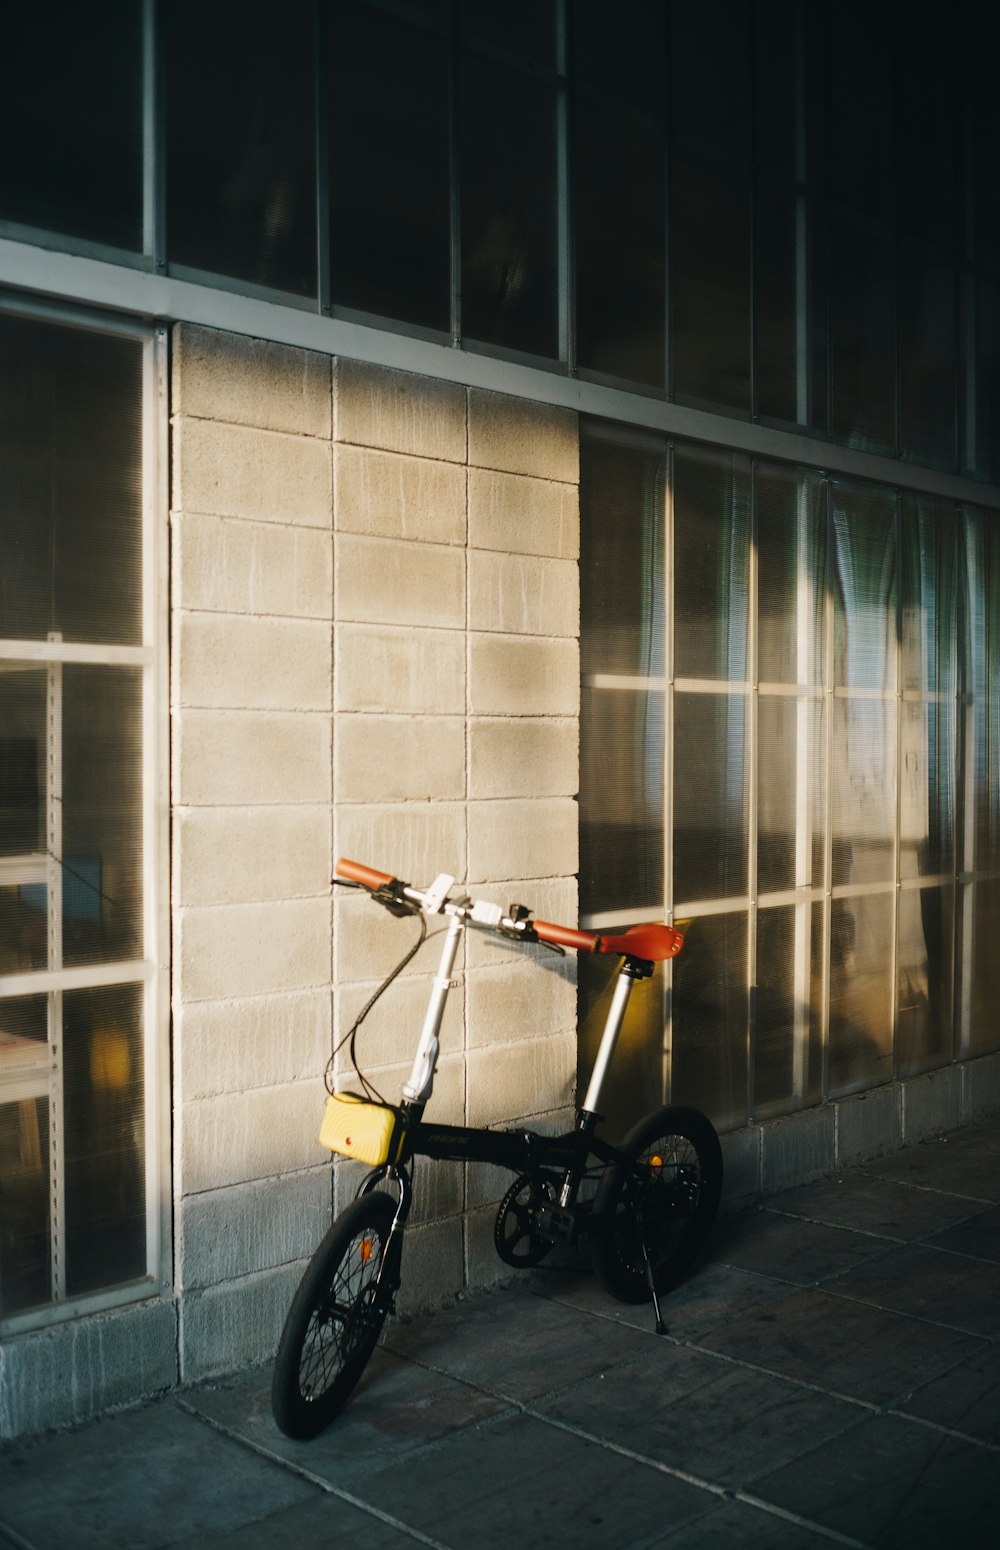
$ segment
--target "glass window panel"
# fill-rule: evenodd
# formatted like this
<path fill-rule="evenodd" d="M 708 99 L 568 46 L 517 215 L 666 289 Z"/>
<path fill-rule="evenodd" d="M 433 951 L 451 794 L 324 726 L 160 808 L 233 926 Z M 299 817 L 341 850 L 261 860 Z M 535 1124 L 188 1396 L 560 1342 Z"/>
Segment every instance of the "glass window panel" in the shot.
<path fill-rule="evenodd" d="M 66 966 L 142 957 L 142 868 L 141 673 L 137 669 L 67 665 L 63 670 L 63 948 Z"/>
<path fill-rule="evenodd" d="M 765 417 L 792 422 L 804 417 L 804 404 L 800 405 L 800 341 L 799 318 L 798 197 L 795 190 L 758 185 L 754 237 L 755 249 L 754 299 L 756 322 L 756 379 L 758 412 Z"/>
<path fill-rule="evenodd" d="M 675 659 L 676 676 L 744 681 L 746 677 L 749 591 L 750 517 L 750 478 L 748 461 L 734 454 L 683 449 L 676 452 L 674 479 Z"/>
<path fill-rule="evenodd" d="M 745 896 L 748 892 L 748 828 L 746 739 L 748 706 L 746 695 L 690 694 L 677 691 L 674 702 L 674 900 L 697 901 Z"/>
<path fill-rule="evenodd" d="M 666 108 L 666 7 L 648 5 L 648 0 L 620 0 L 610 9 L 605 0 L 573 0 L 572 19 L 576 91 L 596 95 L 661 124 Z"/>
<path fill-rule="evenodd" d="M 955 509 L 948 503 L 924 496 L 904 496 L 902 500 L 902 622 L 901 653 L 903 690 L 944 694 L 953 697 L 957 687 L 957 571 L 958 533 Z"/>
<path fill-rule="evenodd" d="M 689 140 L 712 147 L 749 165 L 751 151 L 752 49 L 751 5 L 745 0 L 700 0 L 696 6 L 681 0 L 671 6 L 671 89 L 672 117 L 678 133 Z"/>
<path fill-rule="evenodd" d="M 664 543 L 663 539 L 665 459 L 663 451 L 624 444 L 587 434 L 581 466 L 581 611 L 585 626 L 581 640 L 582 671 L 660 677 L 665 671 Z"/>
<path fill-rule="evenodd" d="M 900 852 L 899 864 L 901 877 L 932 876 L 953 873 L 955 865 L 955 716 L 953 702 L 903 703 L 901 707 Z"/>
<path fill-rule="evenodd" d="M 46 712 L 48 675 L 45 669 L 28 668 L 0 663 L 0 856 L 8 857 L 44 853 L 46 846 Z"/>
<path fill-rule="evenodd" d="M 897 59 L 894 84 L 897 116 L 896 183 L 900 223 L 904 230 L 920 231 L 946 249 L 953 244 L 959 223 L 959 173 L 962 163 L 963 106 L 957 102 L 954 47 L 961 30 L 940 26 L 940 9 L 929 0 L 906 0 L 905 25 L 897 27 L 893 43 Z M 965 85 L 963 94 L 974 98 L 976 88 Z"/>
<path fill-rule="evenodd" d="M 815 474 L 762 465 L 756 471 L 758 575 L 758 672 L 761 683 L 821 685 L 824 676 L 823 629 L 826 569 L 825 493 L 822 480 Z"/>
<path fill-rule="evenodd" d="M 664 694 L 583 688 L 581 704 L 580 883 L 582 909 L 591 912 L 650 907 L 655 915 L 663 906 Z"/>
<path fill-rule="evenodd" d="M 608 107 L 579 100 L 575 116 L 575 223 L 577 262 L 577 346 L 580 367 L 665 389 L 665 148 L 662 127 L 654 121 L 629 117 Z"/>
<path fill-rule="evenodd" d="M 138 252 L 143 236 L 142 60 L 143 6 L 132 0 L 49 0 L 43 5 L 12 4 L 4 8 L 3 48 L 0 52 L 0 141 L 4 148 L 0 203 L 0 219 Z"/>
<path fill-rule="evenodd" d="M 823 906 L 805 903 L 798 906 L 760 910 L 757 919 L 757 981 L 755 1007 L 754 1076 L 754 1118 L 758 1119 L 818 1102 L 822 1096 L 822 1038 Z"/>
<path fill-rule="evenodd" d="M 832 484 L 835 645 L 834 683 L 850 688 L 893 690 L 895 682 L 896 620 L 896 570 L 895 503 L 891 493 L 880 489 Z"/>
<path fill-rule="evenodd" d="M 49 1301 L 51 1292 L 50 1228 L 49 1223 L 50 1186 L 49 1181 L 47 996 L 0 999 L 0 1237 L 0 1318 Z"/>
<path fill-rule="evenodd" d="M 798 887 L 817 888 L 823 886 L 826 785 L 825 713 L 821 702 L 760 696 L 758 703 L 758 809 L 757 895 Z"/>
<path fill-rule="evenodd" d="M 674 150 L 670 197 L 671 265 L 671 359 L 673 392 L 679 397 L 750 413 L 751 292 L 750 288 L 751 208 L 749 172 L 689 147 Z"/>
<path fill-rule="evenodd" d="M 601 1130 L 613 1140 L 622 1138 L 639 1116 L 664 1102 L 664 996 L 663 969 L 658 964 L 651 978 L 635 982 L 613 1061 L 601 1095 L 601 1112 L 607 1124 Z M 597 956 L 582 954 L 579 960 L 579 1003 L 578 1090 L 582 1096 L 586 1092 L 617 980 L 616 969 Z"/>
<path fill-rule="evenodd" d="M 963 812 L 962 864 L 966 869 L 979 870 L 994 868 L 1000 847 L 1000 717 L 997 658 L 1000 651 L 1000 547 L 992 518 L 974 511 L 966 514 L 964 526 L 964 560 L 962 580 L 962 650 L 961 673 L 964 693 L 960 779 Z"/>
<path fill-rule="evenodd" d="M 755 92 L 754 101 L 755 140 L 754 151 L 758 167 L 769 177 L 788 183 L 794 182 L 796 175 L 797 38 L 800 18 L 796 0 L 769 0 L 766 4 L 755 6 L 753 11 Z"/>
<path fill-rule="evenodd" d="M 894 902 L 893 892 L 832 901 L 830 969 L 829 1092 L 830 1098 L 892 1080 Z"/>
<path fill-rule="evenodd" d="M 316 293 L 315 7 L 311 0 L 285 0 L 279 9 L 263 0 L 216 0 L 208 7 L 199 0 L 170 0 L 166 8 L 168 253 L 170 261 L 302 296 Z"/>
<path fill-rule="evenodd" d="M 955 264 L 949 256 L 941 256 L 928 245 L 902 241 L 899 252 L 900 404 L 902 455 L 937 466 L 953 468 L 956 461 L 957 412 L 956 397 L 957 285 Z"/>
<path fill-rule="evenodd" d="M 747 916 L 741 912 L 677 922 L 686 933 L 685 949 L 673 964 L 672 1020 L 671 1102 L 693 1105 L 707 1113 L 718 1127 L 733 1128 L 747 1122 L 748 1002 L 747 979 Z"/>
<path fill-rule="evenodd" d="M 146 1269 L 146 1215 L 144 1153 L 142 986 L 124 985 L 66 992 L 63 997 L 65 1096 L 65 1134 L 66 1290 L 70 1297 L 143 1276 Z"/>
<path fill-rule="evenodd" d="M 69 640 L 135 644 L 141 641 L 141 532 L 142 498 L 141 345 L 135 341 L 9 315 L 0 315 L 0 530 L 3 534 L 3 564 L 0 568 L 0 637 L 38 639 L 55 630 Z"/>
<path fill-rule="evenodd" d="M 463 37 L 481 41 L 513 54 L 523 61 L 541 68 L 553 67 L 555 56 L 555 0 L 504 0 L 503 6 L 497 6 L 494 0 L 460 0 L 459 12 Z"/>
<path fill-rule="evenodd" d="M 332 52 L 330 192 L 331 286 L 335 304 L 441 330 L 450 329 L 449 79 L 447 41 L 366 4 L 340 4 L 331 8 Z"/>
<path fill-rule="evenodd" d="M 894 852 L 896 752 L 895 745 L 895 707 L 892 701 L 864 699 L 835 699 L 833 703 L 832 767 L 833 877 L 834 886 L 893 881 L 895 870 Z"/>
<path fill-rule="evenodd" d="M 829 98 L 830 132 L 829 174 L 834 198 L 856 209 L 878 212 L 884 209 L 886 190 L 893 188 L 895 139 L 893 131 L 893 9 L 872 6 L 865 0 L 839 0 L 828 11 L 829 43 Z"/>
<path fill-rule="evenodd" d="M 948 1063 L 952 1056 L 953 998 L 954 888 L 901 889 L 899 896 L 897 935 L 897 1076 L 904 1077 Z"/>
<path fill-rule="evenodd" d="M 462 329 L 465 338 L 550 358 L 558 355 L 557 196 L 556 163 L 556 92 L 552 86 L 465 51 L 462 62 L 461 125 Z"/>
<path fill-rule="evenodd" d="M 963 889 L 962 949 L 967 942 L 971 949 L 971 983 L 968 989 L 970 1020 L 965 1036 L 965 1054 L 970 1055 L 982 1054 L 1000 1047 L 1000 1021 L 997 1017 L 997 1005 L 1000 998 L 1000 953 L 996 950 L 1000 936 L 1000 878 L 978 880 Z"/>
<path fill-rule="evenodd" d="M 991 279 L 981 278 L 976 285 L 976 355 L 975 378 L 976 408 L 975 473 L 994 482 L 1000 481 L 1000 285 Z"/>
<path fill-rule="evenodd" d="M 863 219 L 843 211 L 833 223 L 830 254 L 831 430 L 861 449 L 891 452 L 895 449 L 896 303 L 894 240 L 890 230 L 873 217 Z"/>

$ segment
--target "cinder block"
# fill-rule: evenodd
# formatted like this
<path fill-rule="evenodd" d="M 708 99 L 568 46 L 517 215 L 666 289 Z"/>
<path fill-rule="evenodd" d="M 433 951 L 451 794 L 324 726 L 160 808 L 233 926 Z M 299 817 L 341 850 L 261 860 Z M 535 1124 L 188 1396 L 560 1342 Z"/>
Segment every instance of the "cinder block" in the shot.
<path fill-rule="evenodd" d="M 766 1195 L 831 1174 L 836 1167 L 836 1114 L 833 1104 L 808 1110 L 762 1125 L 761 1189 Z"/>
<path fill-rule="evenodd" d="M 448 463 L 340 444 L 334 452 L 334 514 L 337 531 L 442 544 L 465 545 L 467 530 L 466 508 L 467 472 L 462 463 Z"/>
<path fill-rule="evenodd" d="M 908 1079 L 901 1083 L 902 1123 L 902 1142 L 909 1144 L 941 1135 L 959 1127 L 962 1122 L 962 1071 L 960 1065 L 954 1065 Z"/>
<path fill-rule="evenodd" d="M 181 609 L 238 614 L 331 619 L 333 606 L 332 541 L 328 531 L 191 514 L 175 517 L 173 524 L 173 606 Z"/>
<path fill-rule="evenodd" d="M 728 1207 L 739 1207 L 757 1198 L 761 1191 L 761 1126 L 748 1126 L 719 1136 L 723 1159 L 723 1184 L 722 1205 Z"/>
<path fill-rule="evenodd" d="M 182 417 L 173 422 L 173 479 L 171 495 L 174 510 L 314 527 L 332 530 L 331 444 L 306 437 Z"/>
<path fill-rule="evenodd" d="M 461 800 L 465 793 L 465 721 L 458 717 L 401 717 L 343 714 L 338 719 L 335 746 L 335 794 L 338 801 Z"/>
<path fill-rule="evenodd" d="M 416 925 L 391 916 L 366 895 L 337 888 L 334 892 L 334 924 L 335 982 L 341 984 L 352 981 L 379 981 L 393 969 L 416 938 Z M 426 944 L 401 975 L 401 979 L 424 974 L 437 962 L 433 944 Z M 370 862 L 380 870 L 378 862 Z"/>
<path fill-rule="evenodd" d="M 187 805 L 221 805 L 328 802 L 331 777 L 331 724 L 329 714 L 272 713 L 186 709 L 173 715 L 174 802 Z"/>
<path fill-rule="evenodd" d="M 407 1239 L 410 1227 L 439 1221 L 462 1212 L 464 1202 L 464 1165 L 445 1161 L 422 1160 L 416 1175 L 413 1204 L 408 1224 Z M 357 1197 L 361 1183 L 370 1171 L 367 1166 L 343 1157 L 336 1157 L 333 1164 L 338 1214 Z"/>
<path fill-rule="evenodd" d="M 504 717 L 500 718 L 472 718 L 469 731 L 469 793 L 472 798 L 575 796 L 579 788 L 579 723 L 574 719 Z"/>
<path fill-rule="evenodd" d="M 269 806 L 261 808 L 214 808 L 174 809 L 175 902 L 183 906 L 328 896 L 330 874 L 331 816 L 329 807 L 289 807 Z"/>
<path fill-rule="evenodd" d="M 329 438 L 332 430 L 331 360 L 328 356 L 267 341 L 184 323 L 174 327 L 172 341 L 172 406 L 176 414 Z"/>
<path fill-rule="evenodd" d="M 321 1162 L 310 1171 L 207 1192 L 181 1200 L 179 1212 L 178 1284 L 186 1290 L 211 1286 L 310 1257 L 331 1223 L 332 1182 L 330 1165 Z"/>
<path fill-rule="evenodd" d="M 462 1218 L 456 1215 L 446 1220 L 408 1231 L 405 1238 L 402 1262 L 402 1284 L 396 1300 L 399 1313 L 407 1318 L 429 1310 L 455 1297 L 464 1287 L 464 1250 Z"/>
<path fill-rule="evenodd" d="M 426 971 L 433 966 L 434 953 L 429 949 L 423 964 L 425 973 L 415 976 L 400 977 L 386 991 L 363 1022 L 357 1034 L 358 1059 L 364 1071 L 400 1063 L 405 1064 L 408 1071 L 415 1054 L 434 980 Z M 378 986 L 379 980 L 338 986 L 336 1043 L 345 1037 L 353 1022 Z M 459 1055 L 464 1047 L 464 999 L 460 983 L 449 994 L 440 1036 L 442 1055 Z M 404 931 L 397 937 L 398 957 L 405 950 L 413 933 Z"/>
<path fill-rule="evenodd" d="M 974 1123 L 1000 1112 L 1000 1053 L 994 1053 L 966 1062 L 962 1068 L 963 1075 L 962 1118 L 963 1125 Z"/>
<path fill-rule="evenodd" d="M 201 708 L 330 710 L 332 692 L 331 626 L 320 621 L 251 619 L 228 615 L 180 614 L 176 622 L 175 669 L 175 704 Z"/>
<path fill-rule="evenodd" d="M 34 1332 L 5 1337 L 0 1356 L 0 1438 L 9 1439 L 88 1421 L 107 1409 L 153 1396 L 177 1385 L 177 1306 L 171 1298 L 149 1300 L 104 1313 L 87 1315 Z"/>
<path fill-rule="evenodd" d="M 338 621 L 455 629 L 464 629 L 466 618 L 465 552 L 452 547 L 344 534 L 338 538 L 336 551 L 335 610 Z"/>
<path fill-rule="evenodd" d="M 480 1290 L 494 1288 L 523 1275 L 501 1260 L 496 1251 L 494 1233 L 496 1214 L 496 1206 L 487 1206 L 478 1210 L 468 1211 L 464 1221 L 466 1248 L 466 1267 L 467 1283 L 470 1290 Z"/>
<path fill-rule="evenodd" d="M 459 386 L 375 365 L 339 358 L 334 368 L 335 434 L 337 441 L 457 463 L 465 463 L 467 443 L 466 390 Z"/>
<path fill-rule="evenodd" d="M 568 1033 L 544 1038 L 471 1050 L 468 1056 L 467 1122 L 473 1127 L 512 1123 L 566 1108 L 574 1099 L 576 1071 L 576 1035 Z"/>
<path fill-rule="evenodd" d="M 180 1326 L 181 1382 L 188 1384 L 219 1375 L 228 1374 L 241 1367 L 272 1361 L 288 1309 L 306 1266 L 304 1261 L 232 1281 L 202 1291 L 192 1290 L 182 1299 Z"/>
<path fill-rule="evenodd" d="M 471 466 L 533 476 L 579 485 L 579 448 L 578 419 L 575 411 L 478 389 L 471 389 L 469 395 L 469 462 Z"/>
<path fill-rule="evenodd" d="M 465 807 L 460 804 L 441 803 L 425 804 L 400 803 L 395 805 L 343 806 L 337 810 L 336 853 L 420 886 L 427 884 L 442 871 L 463 879 L 466 866 L 466 836 Z"/>
<path fill-rule="evenodd" d="M 837 1168 L 843 1169 L 899 1147 L 902 1142 L 902 1105 L 899 1085 L 895 1083 L 840 1100 L 837 1104 Z"/>
<path fill-rule="evenodd" d="M 336 627 L 336 705 L 338 710 L 420 714 L 464 714 L 466 693 L 466 641 L 461 631 L 430 630 L 420 631 L 349 624 Z"/>
<path fill-rule="evenodd" d="M 575 927 L 578 920 L 578 891 L 576 877 L 570 876 L 551 879 L 518 879 L 499 882 L 476 883 L 473 889 L 474 897 L 497 903 L 506 910 L 514 903 L 524 904 L 535 918 Z M 496 967 L 506 963 L 539 965 L 547 973 L 558 959 L 544 946 L 526 946 L 486 933 L 471 931 L 467 933 L 467 959 L 470 970 L 479 966 Z M 572 972 L 572 960 L 563 961 L 563 969 Z"/>
<path fill-rule="evenodd" d="M 579 571 L 576 562 L 532 556 L 512 555 L 486 551 L 471 551 L 469 555 L 470 618 L 477 629 L 515 634 L 578 637 L 580 625 L 580 596 Z"/>
<path fill-rule="evenodd" d="M 264 997 L 177 1004 L 174 1010 L 174 1081 L 177 1100 L 182 1101 L 322 1077 L 331 1049 L 331 992 L 325 987 Z"/>
<path fill-rule="evenodd" d="M 331 937 L 330 900 L 326 898 L 255 904 L 200 906 L 175 911 L 175 991 L 182 1001 L 209 1000 L 260 995 L 326 985 L 329 979 Z"/>
<path fill-rule="evenodd" d="M 320 1166 L 328 1155 L 318 1140 L 326 1094 L 321 1079 L 191 1101 L 181 1107 L 178 1117 L 178 1167 L 176 1181 L 177 1191 L 185 1196 Z"/>
<path fill-rule="evenodd" d="M 579 653 L 576 641 L 473 633 L 469 641 L 470 707 L 474 715 L 541 715 L 576 717 L 579 713 Z"/>
<path fill-rule="evenodd" d="M 549 963 L 529 962 L 480 968 L 470 973 L 468 987 L 469 1049 L 550 1037 L 555 1033 L 575 1032 L 576 1016 L 575 963 L 549 955 Z"/>
<path fill-rule="evenodd" d="M 474 549 L 496 550 L 525 555 L 546 555 L 567 560 L 578 560 L 580 551 L 579 491 L 576 483 L 559 483 L 550 478 L 537 478 L 473 468 L 469 472 L 469 543 Z"/>
<path fill-rule="evenodd" d="M 529 875 L 558 877 L 577 873 L 579 863 L 578 832 L 580 810 L 572 798 L 540 798 L 536 800 L 516 800 L 470 803 L 468 808 L 469 872 L 472 878 L 495 879 L 523 877 Z"/>

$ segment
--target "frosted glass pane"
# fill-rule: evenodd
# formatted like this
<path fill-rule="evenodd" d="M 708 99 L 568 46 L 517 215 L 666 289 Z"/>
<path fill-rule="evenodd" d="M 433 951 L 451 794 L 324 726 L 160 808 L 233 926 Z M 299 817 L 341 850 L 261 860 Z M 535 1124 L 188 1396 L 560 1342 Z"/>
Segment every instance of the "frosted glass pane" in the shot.
<path fill-rule="evenodd" d="M 23 668 L 0 663 L 0 857 L 36 854 L 45 851 L 46 805 L 46 714 L 47 674 L 45 670 Z"/>
<path fill-rule="evenodd" d="M 582 668 L 583 672 L 661 677 L 665 670 L 664 519 L 665 454 L 658 450 L 620 444 L 587 434 L 581 464 L 581 562 Z"/>
<path fill-rule="evenodd" d="M 936 467 L 953 468 L 956 462 L 957 409 L 957 361 L 956 306 L 958 283 L 954 259 L 936 252 L 930 244 L 901 240 L 899 256 L 900 399 L 901 447 L 902 455 Z"/>
<path fill-rule="evenodd" d="M 600 1111 L 607 1121 L 607 1133 L 611 1139 L 621 1138 L 640 1116 L 664 1102 L 664 1065 L 665 1019 L 663 971 L 659 965 L 650 979 L 635 982 L 628 1009 L 609 1074 L 600 1097 Z M 615 968 L 606 960 L 581 953 L 579 960 L 579 1009 L 578 1086 L 581 1102 L 587 1088 L 617 979 Z"/>
<path fill-rule="evenodd" d="M 750 532 L 750 474 L 748 462 L 736 454 L 680 450 L 676 453 L 674 466 L 675 674 L 680 677 L 744 680 L 747 672 Z"/>
<path fill-rule="evenodd" d="M 580 879 L 581 909 L 592 912 L 650 906 L 655 915 L 663 906 L 664 694 L 583 688 L 581 703 Z"/>
<path fill-rule="evenodd" d="M 139 1277 L 146 1270 L 146 1232 L 143 1095 L 142 988 L 137 984 L 67 992 L 64 997 L 66 1278 L 68 1295 L 76 1295 Z"/>
<path fill-rule="evenodd" d="M 0 1226 L 0 1318 L 49 1301 L 51 1291 L 49 1212 L 49 1149 L 46 1056 L 46 996 L 0 1000 Z"/>
<path fill-rule="evenodd" d="M 953 873 L 955 862 L 955 708 L 953 700 L 923 704 L 906 702 L 901 705 L 900 856 L 900 875 L 905 878 Z"/>
<path fill-rule="evenodd" d="M 891 881 L 894 877 L 893 839 L 895 814 L 895 705 L 889 700 L 833 700 L 832 812 L 833 816 L 833 885 Z"/>
<path fill-rule="evenodd" d="M 674 901 L 692 901 L 742 896 L 748 892 L 748 812 L 746 738 L 748 709 L 745 696 L 677 693 L 675 697 L 674 822 Z"/>
<path fill-rule="evenodd" d="M 1000 714 L 1000 539 L 991 520 L 973 512 L 964 523 L 964 565 L 962 579 L 962 656 L 960 680 L 964 689 L 962 739 L 963 866 L 978 871 L 995 867 L 1000 844 Z"/>
<path fill-rule="evenodd" d="M 818 887 L 823 885 L 826 784 L 825 714 L 822 702 L 760 696 L 758 704 L 758 835 L 757 894 L 797 887 Z"/>
<path fill-rule="evenodd" d="M 1000 879 L 993 878 L 979 881 L 963 889 L 963 914 L 961 940 L 963 956 L 967 945 L 971 948 L 971 983 L 968 988 L 970 1023 L 964 1034 L 969 1054 L 982 1054 L 1000 1047 L 1000 1020 L 997 1016 L 997 1007 L 1000 1000 Z"/>
<path fill-rule="evenodd" d="M 822 632 L 826 574 L 825 498 L 821 478 L 805 471 L 784 470 L 764 465 L 756 472 L 758 556 L 759 678 L 762 683 L 820 684 L 823 679 L 823 651 Z"/>
<path fill-rule="evenodd" d="M 708 1113 L 716 1125 L 732 1129 L 747 1120 L 747 1047 L 748 1039 L 747 916 L 739 912 L 677 923 L 686 932 L 685 947 L 673 965 L 671 1102 L 694 1105 Z"/>
<path fill-rule="evenodd" d="M 889 492 L 840 484 L 831 485 L 834 562 L 835 648 L 834 683 L 852 688 L 893 689 L 895 680 L 896 624 L 896 575 L 895 500 Z"/>
<path fill-rule="evenodd" d="M 894 900 L 892 893 L 833 900 L 831 925 L 830 966 L 829 1096 L 835 1096 L 892 1080 Z"/>
<path fill-rule="evenodd" d="M 822 1034 L 823 906 L 807 903 L 799 906 L 760 910 L 757 919 L 757 981 L 755 1013 L 753 1117 L 757 1118 L 818 1102 L 822 1095 Z"/>
<path fill-rule="evenodd" d="M 941 1065 L 952 1059 L 953 997 L 954 888 L 944 888 L 906 889 L 900 890 L 897 934 L 897 1076 L 904 1077 Z"/>
<path fill-rule="evenodd" d="M 929 498 L 906 496 L 902 502 L 902 688 L 906 691 L 942 693 L 953 696 L 956 688 L 957 658 L 957 633 L 958 529 L 954 507 L 949 503 Z"/>

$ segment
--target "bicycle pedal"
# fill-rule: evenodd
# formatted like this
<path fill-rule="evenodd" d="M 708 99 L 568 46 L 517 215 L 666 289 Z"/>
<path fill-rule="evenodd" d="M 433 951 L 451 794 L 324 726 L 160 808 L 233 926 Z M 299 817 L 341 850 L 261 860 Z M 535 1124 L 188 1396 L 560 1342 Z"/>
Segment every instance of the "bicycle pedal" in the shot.
<path fill-rule="evenodd" d="M 553 1205 L 544 1205 L 537 1212 L 537 1228 L 540 1233 L 555 1243 L 568 1243 L 572 1241 L 576 1228 L 576 1217 L 572 1211 Z"/>

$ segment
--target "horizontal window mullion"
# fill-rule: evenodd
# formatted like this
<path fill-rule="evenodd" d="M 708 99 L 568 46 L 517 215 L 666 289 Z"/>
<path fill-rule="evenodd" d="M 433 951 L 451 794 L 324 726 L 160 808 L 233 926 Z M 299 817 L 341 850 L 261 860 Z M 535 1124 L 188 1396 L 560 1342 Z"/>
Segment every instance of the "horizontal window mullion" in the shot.
<path fill-rule="evenodd" d="M 119 963 L 99 963 L 71 968 L 32 971 L 0 976 L 0 999 L 62 991 L 69 991 L 144 982 L 153 976 L 157 966 L 150 960 L 133 960 Z"/>
<path fill-rule="evenodd" d="M 154 654 L 152 647 L 109 645 L 94 643 L 78 643 L 59 641 L 1 639 L 0 644 L 0 661 L 59 663 L 79 663 L 89 665 L 131 666 L 144 667 L 153 664 Z"/>
<path fill-rule="evenodd" d="M 641 690 L 665 692 L 668 682 L 664 677 L 617 674 L 588 673 L 583 675 L 581 680 L 584 687 L 606 690 L 633 691 Z"/>

